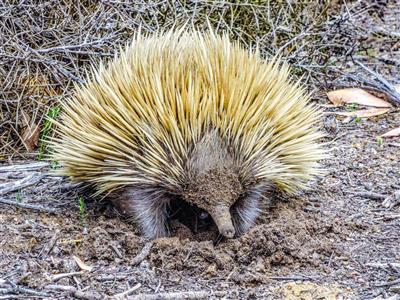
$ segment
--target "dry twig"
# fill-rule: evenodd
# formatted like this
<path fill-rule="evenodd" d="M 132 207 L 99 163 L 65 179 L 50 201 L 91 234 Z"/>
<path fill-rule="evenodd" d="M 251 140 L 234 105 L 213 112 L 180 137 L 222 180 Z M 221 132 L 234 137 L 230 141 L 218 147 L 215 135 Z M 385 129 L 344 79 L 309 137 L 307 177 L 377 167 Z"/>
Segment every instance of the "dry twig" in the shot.
<path fill-rule="evenodd" d="M 131 260 L 130 264 L 134 266 L 139 264 L 144 260 L 145 260 L 150 253 L 151 249 L 153 245 L 153 241 L 149 241 L 151 242 L 147 242 L 139 254 Z"/>
<path fill-rule="evenodd" d="M 130 294 L 135 291 L 141 287 L 141 283 L 139 283 L 137 284 L 131 288 L 121 293 L 115 295 L 110 298 L 112 299 L 119 300 L 126 299 L 129 295 Z"/>

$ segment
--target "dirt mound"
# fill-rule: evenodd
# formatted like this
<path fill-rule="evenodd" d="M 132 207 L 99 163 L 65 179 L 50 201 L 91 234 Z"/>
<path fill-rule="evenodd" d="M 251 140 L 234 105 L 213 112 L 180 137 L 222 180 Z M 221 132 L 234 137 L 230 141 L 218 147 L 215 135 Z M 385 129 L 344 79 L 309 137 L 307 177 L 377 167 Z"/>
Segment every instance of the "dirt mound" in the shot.
<path fill-rule="evenodd" d="M 190 236 L 190 231 L 179 228 L 175 237 L 159 239 L 155 242 L 150 258 L 151 263 L 163 272 L 170 270 L 178 271 L 180 270 L 191 271 L 192 275 L 206 277 L 223 276 L 239 282 L 248 281 L 265 281 L 272 271 L 290 269 L 303 267 L 311 264 L 314 268 L 323 268 L 328 263 L 331 253 L 338 250 L 334 247 L 335 232 L 343 230 L 339 225 L 326 221 L 320 216 L 303 210 L 304 204 L 300 203 L 280 203 L 260 220 L 260 224 L 251 229 L 248 233 L 237 239 L 218 241 L 218 239 L 205 239 L 206 232 Z M 216 237 L 216 233 L 209 232 L 207 237 Z"/>
<path fill-rule="evenodd" d="M 295 198 L 292 202 L 278 203 L 261 217 L 258 224 L 247 233 L 237 239 L 221 240 L 215 227 L 195 234 L 184 225 L 176 221 L 172 226 L 172 237 L 159 239 L 154 242 L 145 264 L 159 274 L 168 274 L 169 280 L 179 281 L 181 277 L 189 276 L 203 279 L 221 277 L 239 284 L 246 283 L 265 282 L 278 275 L 292 274 L 297 270 L 312 268 L 323 272 L 332 252 L 339 253 L 334 245 L 339 233 L 344 229 L 338 224 L 323 220 L 321 215 L 303 210 L 306 204 Z M 99 268 L 111 265 L 118 266 L 128 264 L 138 255 L 146 242 L 137 232 L 135 226 L 106 213 L 101 208 L 92 210 L 88 208 L 89 214 L 85 225 L 79 223 L 79 215 L 70 215 L 64 219 L 59 216 L 36 215 L 35 222 L 26 221 L 35 218 L 28 214 L 18 219 L 20 224 L 14 224 L 22 233 L 11 238 L 3 246 L 2 253 L 29 254 L 42 258 L 39 264 L 25 264 L 23 272 L 28 273 L 24 278 L 24 283 L 33 287 L 42 286 L 49 283 L 49 274 L 80 271 L 71 257 L 76 256 L 89 265 Z M 12 224 L 15 216 L 9 214 L 3 215 L 5 224 Z M 50 250 L 46 249 L 54 236 L 59 237 Z M 46 250 L 56 257 L 47 260 Z"/>

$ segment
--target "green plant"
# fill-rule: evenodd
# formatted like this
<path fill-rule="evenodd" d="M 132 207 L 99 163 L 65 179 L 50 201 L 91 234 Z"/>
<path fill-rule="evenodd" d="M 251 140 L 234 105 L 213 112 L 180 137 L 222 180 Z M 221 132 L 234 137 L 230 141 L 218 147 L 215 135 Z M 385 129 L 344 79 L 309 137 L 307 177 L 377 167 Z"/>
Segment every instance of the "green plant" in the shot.
<path fill-rule="evenodd" d="M 378 146 L 382 146 L 383 144 L 383 140 L 381 136 L 377 136 L 376 139 L 377 144 Z"/>
<path fill-rule="evenodd" d="M 350 104 L 346 104 L 345 108 L 346 110 L 352 112 L 350 111 L 354 111 L 359 108 L 359 104 L 355 103 L 348 103 Z"/>
<path fill-rule="evenodd" d="M 356 125 L 357 124 L 360 124 L 362 119 L 360 118 L 362 117 L 356 117 L 354 121 Z"/>
<path fill-rule="evenodd" d="M 79 214 L 80 222 L 83 224 L 87 222 L 87 216 L 86 204 L 84 199 L 81 195 L 78 199 L 79 210 Z"/>
<path fill-rule="evenodd" d="M 51 169 L 56 169 L 60 167 L 60 166 L 58 161 L 51 161 L 50 166 Z"/>
<path fill-rule="evenodd" d="M 16 202 L 21 202 L 22 200 L 22 192 L 20 191 L 18 191 L 15 197 L 15 199 L 18 201 Z"/>
<path fill-rule="evenodd" d="M 58 105 L 49 110 L 49 111 L 46 118 L 45 117 L 43 128 L 41 132 L 40 142 L 38 158 L 39 160 L 43 159 L 46 152 L 47 146 L 47 139 L 51 132 L 53 122 L 52 121 L 58 116 L 61 109 L 62 108 Z"/>

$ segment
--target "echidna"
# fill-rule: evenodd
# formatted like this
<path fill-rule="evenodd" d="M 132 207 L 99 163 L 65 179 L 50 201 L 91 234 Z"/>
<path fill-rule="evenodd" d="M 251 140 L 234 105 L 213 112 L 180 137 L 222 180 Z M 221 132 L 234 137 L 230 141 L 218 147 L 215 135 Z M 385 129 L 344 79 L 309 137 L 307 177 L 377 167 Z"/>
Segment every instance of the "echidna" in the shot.
<path fill-rule="evenodd" d="M 63 167 L 60 172 L 76 181 L 88 183 L 96 188 L 97 194 L 111 194 L 111 200 L 121 211 L 134 218 L 146 236 L 152 238 L 168 235 L 168 205 L 174 199 L 178 199 L 209 213 L 222 235 L 231 238 L 248 230 L 254 223 L 259 214 L 263 193 L 272 186 L 289 193 L 306 188 L 308 181 L 321 173 L 320 161 L 325 152 L 319 141 L 321 135 L 318 130 L 319 112 L 309 101 L 308 97 L 300 83 L 291 81 L 288 66 L 276 58 L 268 61 L 260 58 L 258 50 L 247 50 L 235 42 L 231 42 L 227 35 L 218 35 L 211 31 L 201 32 L 194 30 L 173 30 L 152 35 L 136 34 L 132 43 L 107 65 L 101 64 L 88 76 L 88 84 L 77 86 L 74 96 L 63 103 L 63 112 L 58 127 L 59 137 L 53 142 L 54 152 L 52 159 L 59 161 Z"/>

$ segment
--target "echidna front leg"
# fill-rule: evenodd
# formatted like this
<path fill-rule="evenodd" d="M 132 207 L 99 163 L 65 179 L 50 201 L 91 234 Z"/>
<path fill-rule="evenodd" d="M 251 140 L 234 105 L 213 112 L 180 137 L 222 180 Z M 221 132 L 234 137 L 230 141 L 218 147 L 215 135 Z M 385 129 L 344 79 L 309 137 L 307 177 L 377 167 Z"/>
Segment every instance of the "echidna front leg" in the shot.
<path fill-rule="evenodd" d="M 144 189 L 126 188 L 116 198 L 112 200 L 113 204 L 124 214 L 130 217 L 133 217 L 136 223 L 140 228 L 143 234 L 148 238 L 152 239 L 166 236 L 168 235 L 167 226 L 167 207 L 169 200 L 162 192 Z"/>

